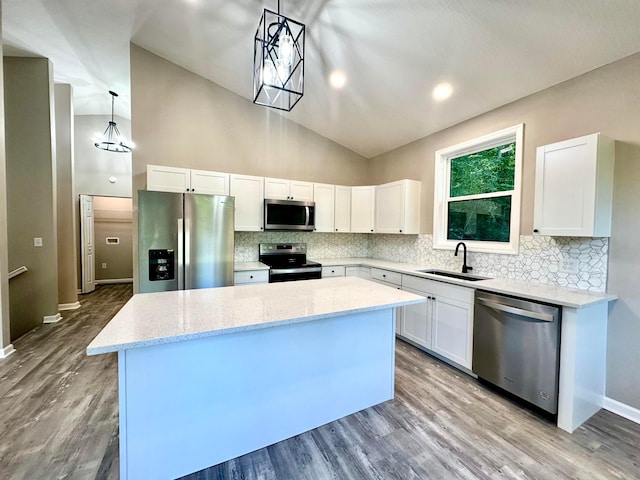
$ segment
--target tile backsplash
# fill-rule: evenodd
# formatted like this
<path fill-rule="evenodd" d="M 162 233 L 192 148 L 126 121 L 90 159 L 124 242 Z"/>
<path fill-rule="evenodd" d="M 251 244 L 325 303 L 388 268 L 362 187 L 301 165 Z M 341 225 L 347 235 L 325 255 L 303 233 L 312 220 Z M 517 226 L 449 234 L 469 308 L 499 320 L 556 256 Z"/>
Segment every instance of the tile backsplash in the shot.
<path fill-rule="evenodd" d="M 606 288 L 608 256 L 608 238 L 584 238 L 537 236 L 521 236 L 519 255 L 505 255 L 469 252 L 467 262 L 473 269 L 474 274 L 491 277 L 505 278 L 603 292 Z M 407 235 L 284 232 L 235 232 L 235 261 L 258 261 L 258 243 L 265 242 L 281 243 L 288 242 L 307 243 L 309 257 L 313 259 L 351 257 L 369 257 L 424 266 L 459 271 L 462 264 L 462 256 L 455 257 L 451 250 L 433 250 L 431 234 Z M 569 265 L 574 266 L 575 274 L 561 270 L 570 270 Z"/>

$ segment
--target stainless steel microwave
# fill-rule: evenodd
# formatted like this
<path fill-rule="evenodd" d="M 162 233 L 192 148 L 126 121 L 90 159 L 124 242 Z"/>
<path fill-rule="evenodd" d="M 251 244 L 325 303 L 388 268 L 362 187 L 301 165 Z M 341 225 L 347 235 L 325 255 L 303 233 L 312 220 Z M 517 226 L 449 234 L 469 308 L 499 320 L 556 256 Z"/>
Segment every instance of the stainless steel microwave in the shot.
<path fill-rule="evenodd" d="M 313 231 L 315 228 L 315 202 L 295 201 L 290 200 L 268 199 L 264 199 L 264 230 L 280 230 Z"/>

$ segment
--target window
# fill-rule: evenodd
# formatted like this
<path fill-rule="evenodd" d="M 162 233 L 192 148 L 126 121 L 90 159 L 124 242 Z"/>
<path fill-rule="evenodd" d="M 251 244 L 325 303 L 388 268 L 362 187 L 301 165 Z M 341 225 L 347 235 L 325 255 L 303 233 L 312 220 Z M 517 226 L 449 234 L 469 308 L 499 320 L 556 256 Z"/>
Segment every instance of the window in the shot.
<path fill-rule="evenodd" d="M 459 241 L 464 241 L 472 251 L 518 254 L 520 214 L 520 195 L 523 125 L 521 124 L 498 132 L 438 151 L 435 155 L 434 222 L 434 248 L 453 249 Z"/>

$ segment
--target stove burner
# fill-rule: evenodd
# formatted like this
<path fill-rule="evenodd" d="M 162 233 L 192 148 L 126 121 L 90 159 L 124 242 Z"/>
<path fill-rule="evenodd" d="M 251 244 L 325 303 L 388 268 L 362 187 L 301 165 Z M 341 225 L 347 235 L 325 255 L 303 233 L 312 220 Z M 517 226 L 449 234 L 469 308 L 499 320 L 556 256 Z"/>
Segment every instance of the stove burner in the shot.
<path fill-rule="evenodd" d="M 306 260 L 306 244 L 302 243 L 288 244 L 262 243 L 259 246 L 259 261 L 271 267 L 269 273 L 269 283 L 301 280 L 316 279 L 321 278 L 322 274 L 321 264 Z"/>

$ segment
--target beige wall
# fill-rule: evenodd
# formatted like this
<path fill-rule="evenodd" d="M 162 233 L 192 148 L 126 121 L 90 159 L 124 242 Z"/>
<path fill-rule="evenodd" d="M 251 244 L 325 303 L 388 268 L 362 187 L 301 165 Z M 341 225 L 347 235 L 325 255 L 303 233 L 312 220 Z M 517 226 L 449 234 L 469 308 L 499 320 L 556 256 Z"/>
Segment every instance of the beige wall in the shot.
<path fill-rule="evenodd" d="M 640 409 L 640 369 L 636 368 L 640 361 L 640 304 L 638 273 L 640 269 L 640 251 L 637 247 L 640 223 L 637 211 L 640 199 L 640 53 L 520 100 L 370 160 L 372 182 L 379 183 L 405 177 L 418 179 L 423 182 L 421 231 L 427 233 L 432 233 L 434 159 L 435 151 L 519 123 L 525 123 L 524 137 L 523 180 L 521 216 L 521 235 L 532 235 L 535 162 L 535 150 L 537 146 L 596 132 L 601 132 L 617 140 L 614 194 L 614 211 L 607 290 L 621 297 L 612 308 L 608 331 L 607 396 Z"/>
<path fill-rule="evenodd" d="M 76 196 L 81 194 L 120 197 L 131 197 L 131 153 L 110 152 L 99 149 L 94 146 L 93 136 L 97 133 L 102 134 L 111 119 L 110 115 L 77 115 L 74 119 L 74 143 L 75 147 L 74 171 Z M 131 126 L 130 120 L 115 115 L 114 119 L 120 132 L 127 138 L 131 138 L 130 132 Z M 109 182 L 109 178 L 113 176 L 117 179 L 116 183 Z"/>
<path fill-rule="evenodd" d="M 290 121 L 270 109 L 259 106 L 205 79 L 132 44 L 131 52 L 132 133 L 136 148 L 133 154 L 134 190 L 145 188 L 145 180 L 140 176 L 145 173 L 147 164 L 189 167 L 199 169 L 350 185 L 365 184 L 368 176 L 368 163 L 366 159 L 349 150 Z"/>
<path fill-rule="evenodd" d="M 4 57 L 4 79 L 8 223 L 8 254 L 10 270 L 25 265 L 29 271 L 11 280 L 9 291 L 10 295 L 11 339 L 15 339 L 30 329 L 42 323 L 44 316 L 55 316 L 58 311 L 58 282 L 57 259 L 55 137 L 54 126 L 54 104 L 52 66 L 47 59 L 31 58 Z M 42 237 L 43 247 L 34 247 L 34 237 Z"/>
<path fill-rule="evenodd" d="M 78 302 L 77 292 L 76 251 L 76 235 L 75 214 L 76 203 L 74 193 L 74 135 L 73 92 L 70 84 L 58 84 L 54 85 L 55 101 L 56 160 L 57 190 L 57 233 L 58 255 L 58 304 L 72 306 Z"/>
<path fill-rule="evenodd" d="M 10 345 L 10 328 L 8 280 L 6 274 L 9 270 L 8 257 L 7 220 L 7 199 L 6 195 L 0 195 L 0 359 L 3 355 L 3 351 Z M 6 192 L 6 168 L 5 145 L 4 95 L 0 94 L 0 192 Z M 4 80 L 3 70 L 0 68 L 0 93 L 4 91 Z M 0 0 L 0 35 L 2 31 L 2 3 Z M 0 55 L 2 55 L 2 45 L 0 41 Z"/>

